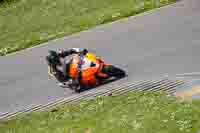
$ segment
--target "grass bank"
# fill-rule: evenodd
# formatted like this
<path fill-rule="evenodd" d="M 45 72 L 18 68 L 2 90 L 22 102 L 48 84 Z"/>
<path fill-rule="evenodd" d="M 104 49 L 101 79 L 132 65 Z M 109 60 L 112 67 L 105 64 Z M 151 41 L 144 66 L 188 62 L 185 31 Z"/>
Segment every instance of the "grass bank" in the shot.
<path fill-rule="evenodd" d="M 112 97 L 100 97 L 96 99 L 88 101 L 84 101 L 80 103 L 72 104 L 68 104 L 57 108 L 53 111 L 45 112 L 36 112 L 28 115 L 22 116 L 10 121 L 0 123 L 0 132 L 3 133 L 134 133 L 197 133 L 197 131 L 200 127 L 200 112 L 199 108 L 200 104 L 200 101 L 196 101 L 192 103 L 184 103 L 179 101 L 173 97 L 169 97 L 162 93 L 152 93 L 136 92 L 134 93 L 129 93 L 125 95 Z"/>
<path fill-rule="evenodd" d="M 172 3 L 177 0 L 0 0 L 0 55 L 2 55 L 37 45 L 48 40 L 61 37 L 90 28 L 94 26 L 116 20 L 117 19 L 133 15 L 152 9 L 164 6 Z"/>

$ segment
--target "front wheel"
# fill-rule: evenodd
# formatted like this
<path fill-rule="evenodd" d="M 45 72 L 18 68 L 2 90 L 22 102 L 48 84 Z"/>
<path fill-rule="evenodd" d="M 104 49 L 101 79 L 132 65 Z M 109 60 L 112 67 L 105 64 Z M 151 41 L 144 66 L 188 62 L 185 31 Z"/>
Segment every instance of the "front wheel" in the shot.
<path fill-rule="evenodd" d="M 76 82 L 77 83 L 73 82 L 68 84 L 69 88 L 76 92 L 80 93 L 81 89 L 81 88 L 80 84 Z"/>
<path fill-rule="evenodd" d="M 107 74 L 111 77 L 121 78 L 126 76 L 126 72 L 123 70 L 119 68 L 112 65 L 108 65 L 110 66 L 103 66 L 102 72 Z"/>

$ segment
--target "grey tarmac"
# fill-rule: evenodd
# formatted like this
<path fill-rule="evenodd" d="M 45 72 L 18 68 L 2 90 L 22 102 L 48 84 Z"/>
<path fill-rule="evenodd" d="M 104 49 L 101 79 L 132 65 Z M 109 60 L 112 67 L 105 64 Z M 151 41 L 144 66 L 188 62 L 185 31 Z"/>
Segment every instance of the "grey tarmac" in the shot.
<path fill-rule="evenodd" d="M 97 88 L 99 89 L 111 86 L 113 84 L 119 84 L 130 81 L 134 81 L 150 79 L 156 79 L 167 75 L 173 77 L 177 74 L 199 72 L 200 64 L 199 60 L 200 58 L 200 0 L 181 0 L 175 4 L 147 13 L 133 17 L 126 18 L 112 23 L 98 26 L 90 30 L 74 34 L 70 36 L 48 42 L 32 49 L 26 50 L 4 57 L 0 57 L 0 115 L 8 111 L 13 111 L 18 110 L 39 104 L 43 104 L 62 97 L 67 97 L 75 94 L 70 90 L 64 89 L 57 86 L 54 80 L 48 80 L 46 63 L 44 59 L 48 49 L 53 49 L 77 47 L 83 47 L 88 48 L 96 53 L 110 63 L 125 69 L 128 73 L 128 77 L 119 81 Z"/>

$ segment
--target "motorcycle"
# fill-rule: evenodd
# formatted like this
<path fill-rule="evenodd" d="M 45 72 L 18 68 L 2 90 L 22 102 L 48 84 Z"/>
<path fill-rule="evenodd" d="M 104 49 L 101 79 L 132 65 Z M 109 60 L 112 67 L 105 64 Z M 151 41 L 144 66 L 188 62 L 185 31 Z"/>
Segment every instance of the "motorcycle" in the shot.
<path fill-rule="evenodd" d="M 96 87 L 100 85 L 104 84 L 110 81 L 122 78 L 126 76 L 127 76 L 126 72 L 123 70 L 113 65 L 105 63 L 103 60 L 98 58 L 97 60 L 95 57 L 95 65 L 87 69 L 81 71 L 82 78 L 78 81 L 77 80 L 73 80 L 71 79 L 66 82 L 65 83 L 65 87 L 67 87 L 76 92 L 80 92 L 83 89 L 94 87 Z M 55 76 L 55 74 L 52 74 L 51 72 L 51 74 Z"/>
<path fill-rule="evenodd" d="M 126 76 L 127 76 L 125 71 L 113 65 L 105 63 L 104 61 L 99 59 L 100 60 L 97 60 L 98 67 L 93 67 L 87 70 L 83 70 L 82 73 L 84 79 L 82 79 L 78 82 L 70 82 L 68 85 L 68 87 L 76 92 L 80 92 L 83 88 L 83 90 L 87 88 L 96 87 L 98 86 L 106 83 L 113 80 L 122 78 Z"/>

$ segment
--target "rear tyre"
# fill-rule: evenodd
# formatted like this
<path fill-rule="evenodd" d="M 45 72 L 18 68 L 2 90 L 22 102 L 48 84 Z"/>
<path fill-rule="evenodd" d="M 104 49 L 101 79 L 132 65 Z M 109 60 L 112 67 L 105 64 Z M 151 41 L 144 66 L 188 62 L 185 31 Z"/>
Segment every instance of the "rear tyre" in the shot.
<path fill-rule="evenodd" d="M 123 70 L 119 68 L 112 65 L 108 66 L 104 66 L 102 70 L 102 72 L 107 74 L 111 77 L 121 78 L 126 76 L 126 72 Z"/>

